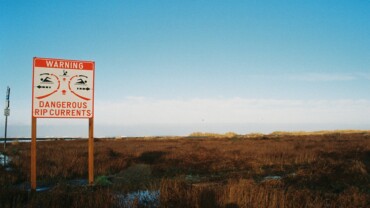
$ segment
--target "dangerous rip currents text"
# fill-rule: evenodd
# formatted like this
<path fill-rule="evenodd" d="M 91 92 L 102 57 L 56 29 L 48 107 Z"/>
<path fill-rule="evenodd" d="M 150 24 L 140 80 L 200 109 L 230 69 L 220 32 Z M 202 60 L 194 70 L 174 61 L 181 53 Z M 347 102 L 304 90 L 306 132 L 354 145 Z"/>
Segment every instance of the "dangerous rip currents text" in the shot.
<path fill-rule="evenodd" d="M 37 116 L 42 116 L 46 117 L 50 116 L 67 117 L 88 117 L 92 116 L 92 111 L 87 109 L 86 109 L 88 105 L 87 102 L 66 102 L 60 101 L 52 102 L 54 101 L 48 102 L 50 101 L 39 101 L 39 103 L 38 108 L 34 108 L 34 115 Z"/>

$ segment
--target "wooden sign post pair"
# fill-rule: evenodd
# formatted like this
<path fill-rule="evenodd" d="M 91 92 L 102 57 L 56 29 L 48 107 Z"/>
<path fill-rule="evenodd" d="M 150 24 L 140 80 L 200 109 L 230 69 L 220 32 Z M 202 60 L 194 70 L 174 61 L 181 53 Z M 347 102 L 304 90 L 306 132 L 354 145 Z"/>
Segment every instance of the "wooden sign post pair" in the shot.
<path fill-rule="evenodd" d="M 89 184 L 93 184 L 94 180 L 94 90 L 94 85 L 95 63 L 92 61 L 85 61 L 43 58 L 33 58 L 33 75 L 32 98 L 32 124 L 31 157 L 31 189 L 36 191 L 36 155 L 37 119 L 40 118 L 87 118 L 89 122 L 88 155 L 88 175 Z"/>

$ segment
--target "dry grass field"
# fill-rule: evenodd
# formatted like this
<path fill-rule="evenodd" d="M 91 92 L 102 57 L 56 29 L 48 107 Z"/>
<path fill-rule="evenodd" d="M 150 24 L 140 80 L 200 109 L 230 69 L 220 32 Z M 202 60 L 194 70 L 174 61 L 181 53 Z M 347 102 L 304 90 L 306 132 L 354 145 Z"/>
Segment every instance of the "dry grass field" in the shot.
<path fill-rule="evenodd" d="M 11 157 L 10 170 L 0 166 L 0 207 L 171 207 L 241 207 L 351 207 L 370 207 L 370 132 L 338 131 L 337 132 L 295 133 L 278 132 L 268 135 L 257 134 L 245 135 L 238 135 L 230 133 L 223 135 L 195 133 L 188 137 L 174 137 L 95 139 L 95 167 L 96 185 L 92 186 L 72 184 L 73 180 L 87 178 L 87 140 L 62 141 L 45 141 L 37 143 L 37 175 L 38 185 L 52 187 L 47 191 L 32 193 L 27 190 L 30 171 L 30 143 L 14 143 L 8 146 L 6 153 Z M 120 195 L 139 190 L 160 191 L 157 205 L 134 203 L 129 205 L 119 202 Z"/>

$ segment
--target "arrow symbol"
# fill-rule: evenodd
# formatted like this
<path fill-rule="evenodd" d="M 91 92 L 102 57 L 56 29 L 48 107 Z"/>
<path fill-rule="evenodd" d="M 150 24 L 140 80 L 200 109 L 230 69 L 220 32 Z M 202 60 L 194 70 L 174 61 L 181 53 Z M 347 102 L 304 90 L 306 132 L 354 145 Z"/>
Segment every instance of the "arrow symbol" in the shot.
<path fill-rule="evenodd" d="M 50 86 L 43 86 L 40 85 L 36 86 L 38 89 L 42 89 L 40 88 L 46 89 L 50 89 L 52 87 Z"/>
<path fill-rule="evenodd" d="M 77 88 L 77 90 L 87 90 L 88 91 L 92 88 L 86 87 L 88 88 Z"/>

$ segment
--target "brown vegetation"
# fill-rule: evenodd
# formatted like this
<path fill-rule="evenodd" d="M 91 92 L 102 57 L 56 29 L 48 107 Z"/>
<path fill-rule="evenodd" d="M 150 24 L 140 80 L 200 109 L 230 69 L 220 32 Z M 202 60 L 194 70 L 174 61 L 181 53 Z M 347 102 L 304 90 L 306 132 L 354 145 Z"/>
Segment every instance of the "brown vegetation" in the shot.
<path fill-rule="evenodd" d="M 39 207 L 118 207 L 116 194 L 143 189 L 160 190 L 160 207 L 370 207 L 370 134 L 366 132 L 331 132 L 310 134 L 306 133 L 294 134 L 281 132 L 268 135 L 241 136 L 230 133 L 213 137 L 198 133 L 189 137 L 170 139 L 97 139 L 95 145 L 95 176 L 104 176 L 109 183 L 92 187 L 66 185 L 68 180 L 87 177 L 87 140 L 69 141 L 47 141 L 37 143 L 37 175 L 39 184 L 53 184 L 52 190 L 32 195 L 19 189 L 22 185 L 26 187 L 30 171 L 30 143 L 19 143 L 8 146 L 7 153 L 12 159 L 11 164 L 13 169 L 10 173 L 0 166 L 0 207 L 23 207 L 27 205 Z M 94 197 L 94 202 L 88 201 L 89 197 Z"/>

